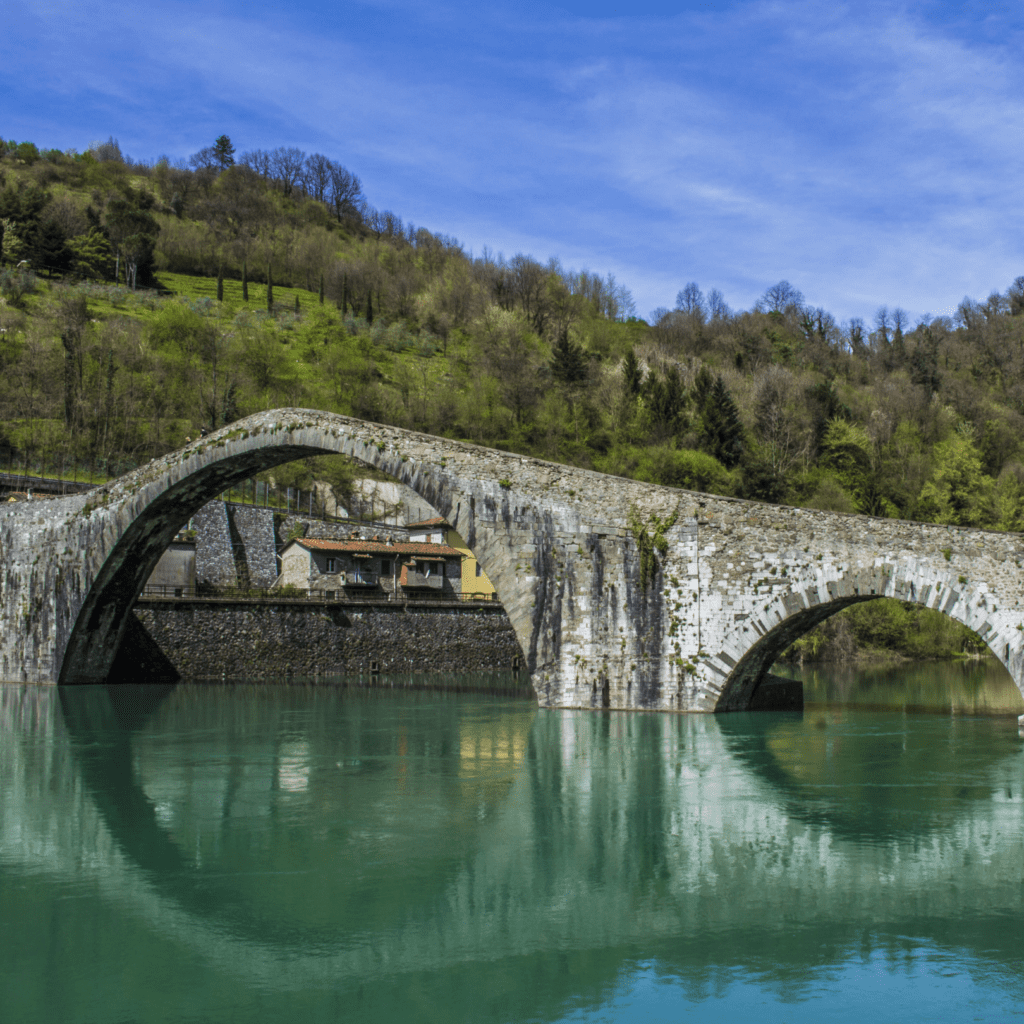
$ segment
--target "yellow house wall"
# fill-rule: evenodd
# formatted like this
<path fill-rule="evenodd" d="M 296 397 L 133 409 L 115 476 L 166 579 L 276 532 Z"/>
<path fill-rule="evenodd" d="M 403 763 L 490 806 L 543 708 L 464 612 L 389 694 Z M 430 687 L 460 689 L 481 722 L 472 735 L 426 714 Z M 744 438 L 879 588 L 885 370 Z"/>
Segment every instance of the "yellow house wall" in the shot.
<path fill-rule="evenodd" d="M 462 553 L 462 574 L 461 585 L 463 594 L 475 594 L 492 595 L 496 593 L 495 588 L 486 573 L 476 576 L 478 562 L 475 556 L 457 531 L 450 527 L 445 527 L 445 543 L 449 546 L 458 550 Z"/>

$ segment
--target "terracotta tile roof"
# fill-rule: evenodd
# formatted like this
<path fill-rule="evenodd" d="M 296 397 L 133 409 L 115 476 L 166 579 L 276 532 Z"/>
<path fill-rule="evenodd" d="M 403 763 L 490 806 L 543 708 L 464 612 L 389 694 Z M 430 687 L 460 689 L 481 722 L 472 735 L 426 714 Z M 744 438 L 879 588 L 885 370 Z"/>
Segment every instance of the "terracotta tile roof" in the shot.
<path fill-rule="evenodd" d="M 462 557 L 464 553 L 457 549 L 440 544 L 425 542 L 398 542 L 391 544 L 378 541 L 352 540 L 340 541 L 321 539 L 299 538 L 296 543 L 309 550 L 358 554 L 383 555 L 413 555 L 443 557 Z"/>
<path fill-rule="evenodd" d="M 407 524 L 406 529 L 412 529 L 433 526 L 449 526 L 447 521 L 443 516 L 438 516 L 432 518 L 414 523 Z"/>

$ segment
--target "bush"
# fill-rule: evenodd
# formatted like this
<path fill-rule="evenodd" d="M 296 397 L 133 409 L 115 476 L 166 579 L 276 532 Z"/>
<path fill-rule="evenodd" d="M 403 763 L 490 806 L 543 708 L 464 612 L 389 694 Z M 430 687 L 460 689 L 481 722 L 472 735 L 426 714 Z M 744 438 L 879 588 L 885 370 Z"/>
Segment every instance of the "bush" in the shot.
<path fill-rule="evenodd" d="M 37 282 L 36 275 L 30 271 L 14 269 L 10 269 L 0 272 L 0 295 L 13 305 L 17 306 L 22 304 L 24 296 L 31 293 L 35 290 Z"/>

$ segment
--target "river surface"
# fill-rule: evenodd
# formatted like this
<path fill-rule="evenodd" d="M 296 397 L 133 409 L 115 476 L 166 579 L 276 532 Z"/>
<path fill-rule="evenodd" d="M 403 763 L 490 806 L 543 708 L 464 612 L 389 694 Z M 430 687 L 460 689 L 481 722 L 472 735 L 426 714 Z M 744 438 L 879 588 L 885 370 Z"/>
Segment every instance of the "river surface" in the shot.
<path fill-rule="evenodd" d="M 4 1023 L 251 1022 L 430 1022 L 891 1021 L 1007 1020 L 1024 1017 L 1024 744 L 1017 731 L 1022 699 L 998 665 L 982 663 L 842 673 L 805 671 L 805 712 L 712 716 L 542 710 L 517 695 L 293 686 L 54 688 L 0 686 L 0 1018 Z"/>

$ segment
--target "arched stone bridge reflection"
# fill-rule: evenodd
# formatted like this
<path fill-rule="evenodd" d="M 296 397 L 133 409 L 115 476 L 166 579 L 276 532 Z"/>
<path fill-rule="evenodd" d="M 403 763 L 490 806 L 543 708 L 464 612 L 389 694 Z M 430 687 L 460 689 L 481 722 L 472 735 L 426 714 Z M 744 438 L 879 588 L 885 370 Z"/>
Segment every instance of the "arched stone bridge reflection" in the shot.
<path fill-rule="evenodd" d="M 160 554 L 189 516 L 208 500 L 255 473 L 311 453 L 335 452 L 351 456 L 404 482 L 444 515 L 466 539 L 494 583 L 520 641 L 541 705 L 703 711 L 747 708 L 779 652 L 805 631 L 849 604 L 885 596 L 936 608 L 979 633 L 1019 685 L 1024 681 L 1024 543 L 1021 536 L 774 506 L 645 484 L 326 413 L 286 409 L 254 415 L 84 496 L 9 506 L 0 513 L 0 628 L 0 677 L 14 681 L 96 683 L 118 678 L 118 658 L 134 601 Z"/>
<path fill-rule="evenodd" d="M 51 689 L 3 686 L 0 691 L 0 865 L 31 892 L 46 879 L 67 904 L 62 884 L 86 887 L 126 929 L 122 960 L 127 1006 L 150 979 L 142 964 L 189 962 L 196 986 L 227 986 L 221 998 L 243 1004 L 246 991 L 276 987 L 298 994 L 366 986 L 365 1019 L 467 1020 L 561 1019 L 564 999 L 601 1003 L 612 980 L 651 949 L 687 984 L 699 985 L 735 964 L 768 961 L 799 979 L 829 966 L 845 949 L 884 944 L 883 935 L 919 937 L 940 949 L 962 949 L 1015 977 L 1022 939 L 1020 743 L 1014 721 L 957 723 L 935 716 L 935 743 L 891 744 L 883 781 L 877 759 L 845 741 L 865 736 L 855 730 L 823 745 L 820 723 L 791 716 L 680 717 L 540 711 L 523 702 L 481 723 L 479 710 L 431 696 L 419 698 L 403 732 L 359 711 L 368 696 L 329 688 L 315 692 L 316 714 L 295 716 L 309 698 L 278 687 L 254 699 L 235 690 L 120 688 Z M 458 848 L 402 836 L 391 813 L 403 782 L 418 788 L 401 807 L 409 814 L 419 801 L 435 832 L 460 831 Z M 486 974 L 494 1006 L 420 998 L 433 977 L 457 989 L 460 970 Z M 79 933 L 61 932 L 63 951 L 84 961 L 109 920 L 83 900 Z M 849 795 L 860 783 L 877 791 L 880 782 L 897 792 L 884 813 L 851 817 Z M 31 913 L 21 929 L 19 950 L 52 950 L 54 923 L 43 913 Z M 327 835 L 315 842 L 288 814 L 294 805 L 314 807 Z M 87 972 L 75 973 L 83 990 L 94 982 Z M 421 766 L 413 776 L 403 774 L 411 758 Z M 10 987 L 29 981 L 8 971 Z"/>

